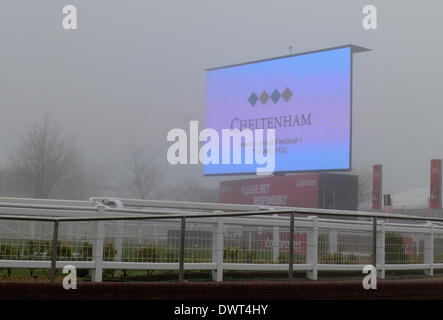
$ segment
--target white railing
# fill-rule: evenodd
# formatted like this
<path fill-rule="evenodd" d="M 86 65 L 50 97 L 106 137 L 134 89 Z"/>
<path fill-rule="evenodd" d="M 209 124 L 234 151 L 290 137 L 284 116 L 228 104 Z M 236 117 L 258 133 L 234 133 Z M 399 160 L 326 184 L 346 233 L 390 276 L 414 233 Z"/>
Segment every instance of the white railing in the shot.
<path fill-rule="evenodd" d="M 127 270 L 179 270 L 179 281 L 183 280 L 183 270 L 213 270 L 213 280 L 223 281 L 223 271 L 234 270 L 288 271 L 290 280 L 294 271 L 305 271 L 308 278 L 316 281 L 319 271 L 333 270 L 342 271 L 362 270 L 364 265 L 371 264 L 376 265 L 379 277 L 384 278 L 387 270 L 422 270 L 432 277 L 434 269 L 443 269 L 443 219 L 333 210 L 220 204 L 93 198 L 87 202 L 0 198 L 0 268 L 51 268 L 51 281 L 54 282 L 55 270 L 69 264 L 79 269 L 93 269 L 92 281 L 102 282 L 103 271 L 108 269 Z M 395 219 L 395 223 L 386 219 Z"/>

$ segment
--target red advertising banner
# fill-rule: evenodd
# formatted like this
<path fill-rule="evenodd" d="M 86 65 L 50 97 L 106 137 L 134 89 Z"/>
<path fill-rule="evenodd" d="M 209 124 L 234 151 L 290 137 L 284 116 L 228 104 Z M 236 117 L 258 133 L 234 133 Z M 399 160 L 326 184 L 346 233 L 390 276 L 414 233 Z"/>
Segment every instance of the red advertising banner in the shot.
<path fill-rule="evenodd" d="M 442 185 L 442 159 L 431 159 L 431 165 L 430 188 L 430 192 L 429 207 L 435 209 L 440 209 L 442 203 L 441 199 L 442 193 L 441 185 Z"/>
<path fill-rule="evenodd" d="M 382 202 L 382 165 L 373 165 L 373 182 L 372 203 L 372 209 L 381 209 L 382 207 L 381 200 Z"/>
<path fill-rule="evenodd" d="M 252 204 L 257 205 L 288 206 L 292 206 L 314 208 L 318 207 L 319 177 L 318 173 L 310 173 L 308 174 L 302 174 L 283 176 L 257 178 L 237 180 L 223 181 L 220 184 L 220 202 L 225 203 Z"/>

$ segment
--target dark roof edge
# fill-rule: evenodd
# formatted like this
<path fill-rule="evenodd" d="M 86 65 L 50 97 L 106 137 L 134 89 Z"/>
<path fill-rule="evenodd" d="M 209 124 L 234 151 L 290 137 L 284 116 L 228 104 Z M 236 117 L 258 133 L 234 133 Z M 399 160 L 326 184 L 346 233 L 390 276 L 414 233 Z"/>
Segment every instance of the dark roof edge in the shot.
<path fill-rule="evenodd" d="M 350 47 L 352 53 L 358 53 L 362 52 L 371 51 L 371 49 L 351 44 L 347 44 L 349 45 L 345 45 L 310 51 L 299 53 L 294 54 L 275 57 L 257 60 L 240 63 L 229 65 L 205 69 L 205 71 L 211 71 L 221 69 L 238 66 L 256 63 L 274 60 L 291 57 L 296 56 L 309 54 L 326 51 L 340 49 Z"/>

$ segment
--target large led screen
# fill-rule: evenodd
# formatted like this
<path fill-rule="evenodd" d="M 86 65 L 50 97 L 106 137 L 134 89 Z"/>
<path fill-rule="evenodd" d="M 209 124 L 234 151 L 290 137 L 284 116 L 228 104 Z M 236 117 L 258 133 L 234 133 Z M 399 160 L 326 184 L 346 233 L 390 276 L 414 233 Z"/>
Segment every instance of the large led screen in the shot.
<path fill-rule="evenodd" d="M 352 46 L 337 48 L 225 67 L 209 69 L 206 75 L 206 128 L 215 129 L 222 138 L 222 129 L 254 130 L 259 129 L 275 129 L 275 172 L 293 172 L 335 170 L 349 170 L 351 154 L 351 98 Z M 258 163 L 247 164 L 243 161 L 239 164 L 208 163 L 204 165 L 204 175 L 237 174 L 255 174 Z M 220 157 L 222 152 L 220 143 Z"/>

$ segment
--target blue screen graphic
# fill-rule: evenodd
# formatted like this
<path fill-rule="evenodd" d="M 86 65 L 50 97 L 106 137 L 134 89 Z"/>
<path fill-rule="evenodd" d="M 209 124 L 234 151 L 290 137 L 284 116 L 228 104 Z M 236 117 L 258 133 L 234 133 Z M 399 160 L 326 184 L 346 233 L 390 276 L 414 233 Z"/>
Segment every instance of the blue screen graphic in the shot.
<path fill-rule="evenodd" d="M 236 129 L 240 130 L 275 129 L 275 172 L 294 172 L 332 170 L 350 170 L 351 136 L 351 46 L 333 49 L 209 70 L 206 76 L 206 128 L 215 129 L 220 137 L 219 150 L 220 162 L 204 165 L 204 175 L 233 174 L 256 174 L 258 163 L 247 164 L 242 160 L 242 164 L 221 164 L 222 154 L 222 129 Z"/>

